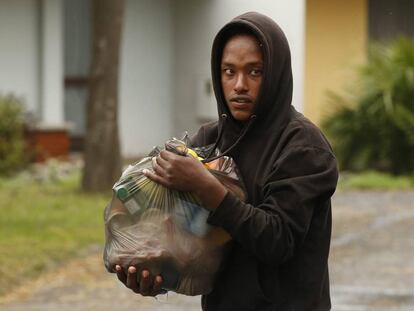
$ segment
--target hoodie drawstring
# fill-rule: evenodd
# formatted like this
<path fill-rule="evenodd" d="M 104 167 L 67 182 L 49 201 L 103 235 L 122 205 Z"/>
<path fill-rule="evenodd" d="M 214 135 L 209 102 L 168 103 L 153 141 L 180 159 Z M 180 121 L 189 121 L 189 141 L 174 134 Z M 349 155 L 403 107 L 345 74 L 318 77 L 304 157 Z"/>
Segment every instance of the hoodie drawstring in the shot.
<path fill-rule="evenodd" d="M 251 126 L 254 122 L 256 118 L 256 115 L 251 115 L 249 119 L 248 123 L 243 129 L 240 135 L 234 143 L 226 150 L 220 154 L 214 157 L 210 158 L 210 157 L 213 153 L 217 147 L 221 139 L 222 135 L 224 131 L 225 122 L 227 118 L 227 114 L 222 114 L 221 116 L 223 120 L 223 125 L 220 129 L 217 139 L 212 149 L 209 154 L 205 159 L 200 162 L 205 163 L 212 161 L 221 157 L 227 154 L 233 149 L 236 147 L 236 146 L 242 139 L 246 134 Z"/>
<path fill-rule="evenodd" d="M 221 139 L 223 133 L 227 118 L 227 114 L 222 114 L 221 117 L 223 121 L 222 125 L 220 129 L 215 143 L 208 155 L 202 162 L 204 163 L 208 162 L 205 160 L 207 160 L 211 157 L 218 145 Z"/>

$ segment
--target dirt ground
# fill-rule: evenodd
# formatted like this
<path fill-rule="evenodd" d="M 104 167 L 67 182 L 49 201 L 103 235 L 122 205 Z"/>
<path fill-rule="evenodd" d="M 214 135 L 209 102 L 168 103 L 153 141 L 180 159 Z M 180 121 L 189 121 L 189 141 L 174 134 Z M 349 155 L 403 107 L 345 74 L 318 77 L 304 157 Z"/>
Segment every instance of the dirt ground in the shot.
<path fill-rule="evenodd" d="M 332 302 L 332 311 L 364 311 L 368 310 L 383 311 L 403 311 L 414 310 L 414 192 L 342 192 L 335 194 L 333 212 L 334 221 L 330 263 Z M 36 280 L 32 281 L 0 298 L 0 309 L 5 311 L 48 310 L 103 310 L 178 311 L 182 310 L 191 311 L 200 310 L 200 297 L 188 297 L 171 293 L 158 299 L 141 297 L 130 292 L 118 281 L 115 276 L 104 271 L 100 250 L 90 255 L 73 261 L 61 268 L 51 272 Z"/>

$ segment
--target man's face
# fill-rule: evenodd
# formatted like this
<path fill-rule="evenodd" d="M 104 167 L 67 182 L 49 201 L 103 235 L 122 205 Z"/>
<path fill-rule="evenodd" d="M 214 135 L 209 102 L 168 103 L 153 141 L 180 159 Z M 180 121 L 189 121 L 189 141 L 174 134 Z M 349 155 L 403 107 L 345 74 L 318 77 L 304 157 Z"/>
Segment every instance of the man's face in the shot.
<path fill-rule="evenodd" d="M 221 63 L 221 80 L 224 96 L 228 107 L 234 119 L 241 121 L 247 121 L 252 114 L 256 105 L 262 80 L 263 66 L 263 59 L 258 40 L 252 35 L 237 35 L 229 39 L 224 48 Z"/>

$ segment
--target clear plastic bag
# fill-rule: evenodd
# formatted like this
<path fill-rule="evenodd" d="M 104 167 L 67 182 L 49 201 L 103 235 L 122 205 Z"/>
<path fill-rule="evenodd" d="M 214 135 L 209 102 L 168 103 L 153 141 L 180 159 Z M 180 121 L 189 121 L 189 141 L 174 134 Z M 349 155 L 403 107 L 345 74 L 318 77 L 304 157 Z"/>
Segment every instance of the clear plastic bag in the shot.
<path fill-rule="evenodd" d="M 160 274 L 163 278 L 163 288 L 187 295 L 196 295 L 205 294 L 211 291 L 217 273 L 227 249 L 230 245 L 231 238 L 223 229 L 208 225 L 206 221 L 209 214 L 208 210 L 204 209 L 198 197 L 191 193 L 181 192 L 164 187 L 145 177 L 142 172 L 144 168 L 152 171 L 152 157 L 158 155 L 162 148 L 156 147 L 149 155 L 137 163 L 128 167 L 123 173 L 120 179 L 113 187 L 113 196 L 112 200 L 105 210 L 105 221 L 106 241 L 104 253 L 104 262 L 108 271 L 113 272 L 116 264 L 121 265 L 125 270 L 130 266 L 136 266 L 140 272 L 143 268 L 149 270 L 152 276 Z M 244 201 L 245 193 L 234 161 L 230 157 L 224 156 L 205 164 L 207 169 L 230 191 Z M 200 159 L 208 155 L 211 147 L 188 149 L 185 142 L 181 140 L 173 139 L 166 143 L 165 149 L 183 155 L 191 155 Z"/>

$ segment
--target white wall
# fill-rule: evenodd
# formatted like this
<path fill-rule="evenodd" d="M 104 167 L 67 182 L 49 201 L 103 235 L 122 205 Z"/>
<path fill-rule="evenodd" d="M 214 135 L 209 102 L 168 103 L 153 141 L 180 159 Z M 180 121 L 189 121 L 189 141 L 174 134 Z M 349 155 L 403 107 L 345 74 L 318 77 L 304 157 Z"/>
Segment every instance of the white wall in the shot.
<path fill-rule="evenodd" d="M 174 134 L 186 129 L 193 132 L 203 120 L 197 119 L 197 101 L 200 97 L 195 92 L 200 81 L 210 77 L 210 55 L 212 42 L 215 35 L 222 26 L 236 16 L 249 11 L 256 11 L 267 15 L 275 20 L 285 32 L 291 47 L 294 82 L 294 94 L 293 103 L 297 109 L 302 110 L 303 92 L 304 34 L 305 0 L 286 1 L 280 0 L 257 0 L 253 1 L 247 0 L 194 0 L 190 1 L 182 0 L 176 0 L 174 8 L 175 20 L 175 64 L 174 71 L 176 75 L 175 84 Z M 202 103 L 208 104 L 208 99 Z"/>
<path fill-rule="evenodd" d="M 22 0 L 12 1 L 0 0 L 0 40 L 1 44 L 0 53 L 0 94 L 12 93 L 22 98 L 28 111 L 34 113 L 38 120 L 47 125 L 62 126 L 63 120 L 63 103 L 62 48 L 61 44 L 62 36 L 62 14 L 61 0 Z"/>
<path fill-rule="evenodd" d="M 303 85 L 304 17 L 304 0 L 298 0 L 289 2 L 281 0 L 208 0 L 159 0 L 155 1 L 141 0 L 128 0 L 125 14 L 124 35 L 121 54 L 120 83 L 120 132 L 122 153 L 127 156 L 145 153 L 155 144 L 160 144 L 173 135 L 179 136 L 184 130 L 194 131 L 203 120 L 197 117 L 197 103 L 205 92 L 205 82 L 210 76 L 210 56 L 212 40 L 219 29 L 232 18 L 242 13 L 253 10 L 261 12 L 275 19 L 285 31 L 290 42 L 292 51 L 294 82 L 294 105 L 301 109 Z M 41 80 L 46 79 L 42 90 L 59 89 L 63 83 L 61 56 L 61 44 L 59 36 L 61 32 L 61 0 L 58 5 L 52 0 L 18 0 L 14 1 L 0 0 L 0 38 L 2 45 L 0 52 L 0 93 L 12 92 L 23 97 L 29 110 L 36 112 L 41 111 L 39 103 L 42 87 Z M 44 97 L 47 102 L 45 115 L 49 121 L 60 121 L 62 114 L 62 94 L 54 92 Z M 215 116 L 215 104 L 207 98 L 202 100 L 202 105 L 211 105 L 202 114 Z M 51 9 L 41 12 L 48 18 L 46 23 L 42 24 L 39 18 L 42 3 Z M 55 66 L 49 66 L 48 61 L 50 56 L 40 54 L 42 50 L 52 56 Z M 43 28 L 47 40 L 42 43 L 40 34 Z"/>
<path fill-rule="evenodd" d="M 12 93 L 23 98 L 26 108 L 34 113 L 38 114 L 39 108 L 40 85 L 39 54 L 39 30 L 38 5 L 37 1 L 31 0 L 20 0 L 14 1 L 0 0 L 0 42 L 1 46 L 0 51 L 0 94 Z"/>
<path fill-rule="evenodd" d="M 196 91 L 203 82 L 210 77 L 210 55 L 211 45 L 215 32 L 214 26 L 215 20 L 211 11 L 213 7 L 213 1 L 194 0 L 190 1 L 180 0 L 176 0 L 174 7 L 175 35 L 175 56 L 174 68 L 175 82 L 174 93 L 173 130 L 176 135 L 183 131 L 194 132 L 201 122 L 197 119 L 197 103 L 200 99 Z M 204 103 L 208 101 L 203 100 Z"/>
<path fill-rule="evenodd" d="M 63 86 L 63 4 L 62 0 L 41 0 L 41 7 L 41 58 L 40 62 L 41 66 L 41 100 L 40 102 L 42 114 L 42 123 L 46 126 L 62 126 L 64 121 Z"/>
<path fill-rule="evenodd" d="M 147 153 L 154 145 L 162 143 L 171 136 L 171 112 L 173 104 L 172 89 L 173 32 L 172 9 L 171 0 L 142 1 L 128 0 L 124 27 L 124 36 L 121 55 L 122 59 L 120 78 L 120 131 L 122 152 L 125 156 Z"/>

